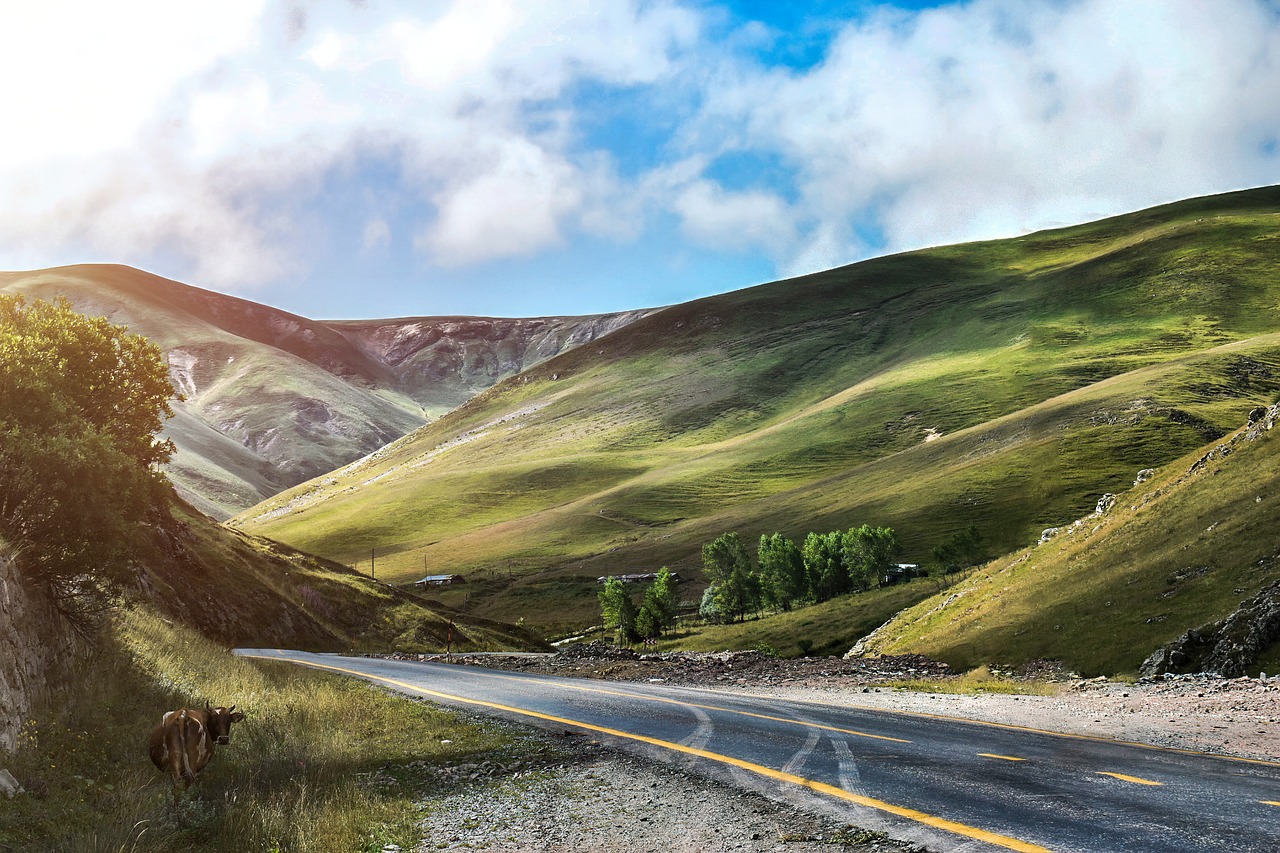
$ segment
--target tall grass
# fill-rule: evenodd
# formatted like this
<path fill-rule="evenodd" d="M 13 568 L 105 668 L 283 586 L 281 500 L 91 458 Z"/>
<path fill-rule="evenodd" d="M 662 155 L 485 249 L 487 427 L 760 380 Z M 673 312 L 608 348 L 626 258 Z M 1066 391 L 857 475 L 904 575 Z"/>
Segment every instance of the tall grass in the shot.
<path fill-rule="evenodd" d="M 163 851 L 379 851 L 390 842 L 409 848 L 420 838 L 416 824 L 422 801 L 435 791 L 432 769 L 502 747 L 521 748 L 510 738 L 419 701 L 394 696 L 364 683 L 276 664 L 237 658 L 193 632 L 139 610 L 125 612 L 80 673 L 72 701 L 34 715 L 24 726 L 22 748 L 4 762 L 29 791 L 0 808 L 0 849 L 156 853 Z M 205 703 L 235 705 L 247 714 L 198 781 L 174 808 L 168 780 L 152 768 L 146 752 L 147 735 L 166 709 Z"/>

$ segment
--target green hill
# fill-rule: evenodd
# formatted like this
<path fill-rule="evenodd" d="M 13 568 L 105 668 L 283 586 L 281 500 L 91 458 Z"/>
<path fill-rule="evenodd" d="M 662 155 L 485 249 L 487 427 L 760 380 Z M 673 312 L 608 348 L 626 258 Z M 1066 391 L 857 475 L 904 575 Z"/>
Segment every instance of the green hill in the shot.
<path fill-rule="evenodd" d="M 456 649 L 490 650 L 539 648 L 545 645 L 539 637 L 522 628 L 456 613 L 342 566 L 215 523 L 176 499 L 157 515 L 138 554 L 139 592 L 161 612 L 227 646 L 306 648 L 327 651 L 442 651 L 445 647 L 453 624 L 453 642 Z"/>
<path fill-rule="evenodd" d="M 153 340 L 165 351 L 174 385 L 185 396 L 165 430 L 178 449 L 167 471 L 182 496 L 205 513 L 221 520 L 288 487 L 355 460 L 458 405 L 506 376 L 627 323 L 640 313 L 571 318 L 502 319 L 431 317 L 373 321 L 322 322 L 116 265 L 81 265 L 28 272 L 0 273 L 0 291 L 37 298 L 68 297 L 81 313 L 103 316 Z"/>
<path fill-rule="evenodd" d="M 1230 438 L 1164 465 L 1158 475 L 1121 493 L 1111 510 L 1088 517 L 1039 544 L 990 562 L 959 584 L 897 615 L 862 644 L 863 653 L 921 652 L 965 668 L 985 661 L 1016 665 L 1040 658 L 1060 660 L 1086 674 L 1134 673 L 1153 650 L 1178 638 L 1185 631 L 1228 616 L 1243 602 L 1280 578 L 1280 546 L 1273 532 L 1280 494 L 1280 439 L 1273 427 L 1280 408 L 1276 408 Z M 1272 646 L 1250 669 L 1274 672 L 1280 650 Z"/>
<path fill-rule="evenodd" d="M 777 530 L 794 537 L 864 522 L 894 526 L 907 548 L 903 559 L 920 562 L 956 530 L 976 523 L 995 554 L 1024 547 L 1044 529 L 1086 515 L 1102 494 L 1127 487 L 1139 469 L 1162 465 L 1234 429 L 1252 407 L 1274 401 L 1280 388 L 1280 188 L 1267 188 L 1169 205 L 1091 224 L 1005 240 L 917 251 L 667 308 L 506 380 L 458 409 L 358 462 L 287 491 L 236 517 L 238 526 L 350 564 L 377 550 L 379 575 L 405 580 L 424 571 L 460 572 L 473 582 L 452 601 L 479 612 L 556 630 L 586 623 L 595 616 L 595 576 L 668 565 L 697 580 L 700 546 L 726 529 L 751 538 Z"/>

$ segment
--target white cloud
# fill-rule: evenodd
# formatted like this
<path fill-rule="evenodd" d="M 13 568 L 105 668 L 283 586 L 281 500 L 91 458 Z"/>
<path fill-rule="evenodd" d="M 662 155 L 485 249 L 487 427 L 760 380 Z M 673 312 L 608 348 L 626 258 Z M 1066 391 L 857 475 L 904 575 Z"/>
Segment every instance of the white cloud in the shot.
<path fill-rule="evenodd" d="M 775 153 L 796 168 L 797 207 L 811 217 L 811 232 L 778 258 L 783 268 L 796 272 L 815 243 L 827 244 L 818 261 L 853 260 L 862 250 L 848 225 L 861 223 L 882 229 L 890 250 L 995 236 L 1113 213 L 1175 198 L 1274 181 L 1277 159 L 1259 148 L 1260 141 L 1280 135 L 1280 41 L 1276 14 L 1259 3 L 1135 2 L 1024 3 L 1019 0 L 980 0 L 912 15 L 888 13 L 845 27 L 820 65 L 803 74 L 767 69 L 740 69 L 733 86 L 711 93 L 703 122 L 745 128 L 743 147 Z M 833 234 L 845 233 L 843 252 L 829 245 Z"/>
<path fill-rule="evenodd" d="M 211 286 L 242 287 L 294 272 L 305 252 L 290 215 L 327 216 L 308 207 L 329 175 L 357 167 L 362 155 L 398 160 L 402 184 L 379 190 L 407 201 L 400 209 L 439 208 L 427 223 L 403 223 L 434 262 L 455 265 L 532 252 L 563 242 L 565 225 L 606 230 L 600 198 L 615 191 L 595 153 L 572 156 L 571 110 L 548 106 L 584 79 L 625 86 L 651 82 L 671 72 L 670 54 L 694 43 L 698 16 L 667 2 L 455 2 L 373 8 L 332 2 L 297 10 L 241 0 L 202 14 L 187 5 L 138 0 L 120 4 L 48 4 L 0 17 L 0 76 L 29 84 L 5 87 L 0 97 L 7 132 L 0 141 L 0 265 L 11 267 L 103 256 L 123 260 L 163 253 L 185 257 L 190 274 Z"/>
<path fill-rule="evenodd" d="M 584 233 L 620 241 L 636 240 L 661 217 L 675 217 L 683 239 L 714 250 L 767 254 L 786 275 L 848 262 L 868 252 L 866 234 L 882 233 L 889 249 L 994 236 L 1111 213 L 1184 196 L 1276 181 L 1280 110 L 1280 22 L 1263 0 L 1149 2 L 981 0 L 914 13 L 881 12 L 843 26 L 818 65 L 802 71 L 769 66 L 753 52 L 788 37 L 753 24 L 725 34 L 727 15 L 680 0 L 461 0 L 363 5 L 332 0 L 300 8 L 268 0 L 236 0 L 206 7 L 147 0 L 92 5 L 67 0 L 0 11 L 0 200 L 0 268 L 99 258 L 124 261 L 177 256 L 198 284 L 237 289 L 289 275 L 303 278 L 316 227 L 346 233 L 355 250 L 384 250 L 392 235 L 410 234 L 429 263 L 453 268 L 570 245 Z M 652 115 L 632 116 L 636 128 L 660 128 L 628 178 L 617 163 L 633 139 L 583 136 L 593 117 L 581 94 L 646 90 Z M 332 181 L 360 181 L 370 160 L 379 166 L 364 209 L 323 210 Z M 737 153 L 764 166 L 724 169 Z"/>
<path fill-rule="evenodd" d="M 383 250 L 391 246 L 392 236 L 390 225 L 384 218 L 376 217 L 367 222 L 362 232 L 361 247 L 364 252 L 373 252 Z"/>
<path fill-rule="evenodd" d="M 756 248 L 778 250 L 795 242 L 793 215 L 784 201 L 774 194 L 757 190 L 731 192 L 708 180 L 697 180 L 685 187 L 674 200 L 673 207 L 681 218 L 684 230 L 697 242 L 705 246 L 739 251 Z"/>
<path fill-rule="evenodd" d="M 525 141 L 505 140 L 494 162 L 486 164 L 469 178 L 449 186 L 434 197 L 440 216 L 417 240 L 435 264 L 447 267 L 466 265 L 487 259 L 526 255 L 561 242 L 560 222 L 566 214 L 578 208 L 582 200 L 573 169 L 568 163 Z"/>

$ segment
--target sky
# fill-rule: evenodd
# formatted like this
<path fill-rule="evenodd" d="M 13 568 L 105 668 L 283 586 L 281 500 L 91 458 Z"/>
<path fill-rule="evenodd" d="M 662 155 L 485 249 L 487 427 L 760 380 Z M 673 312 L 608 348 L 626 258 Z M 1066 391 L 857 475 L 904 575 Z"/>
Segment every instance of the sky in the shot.
<path fill-rule="evenodd" d="M 0 267 L 15 271 L 82 262 L 122 263 L 318 319 L 458 314 L 523 317 L 595 313 L 665 305 L 919 247 L 1022 234 L 1199 195 L 1280 182 L 1280 0 L 975 0 L 956 3 L 714 0 L 221 0 L 213 2 L 48 0 L 0 6 Z"/>

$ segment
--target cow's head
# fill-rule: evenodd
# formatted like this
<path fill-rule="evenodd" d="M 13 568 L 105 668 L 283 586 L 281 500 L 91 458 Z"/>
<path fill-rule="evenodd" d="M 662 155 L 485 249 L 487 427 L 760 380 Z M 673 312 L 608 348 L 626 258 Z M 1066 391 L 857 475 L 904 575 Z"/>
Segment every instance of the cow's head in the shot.
<path fill-rule="evenodd" d="M 245 717 L 244 713 L 235 711 L 235 705 L 228 707 L 210 708 L 206 706 L 209 733 L 213 738 L 215 743 L 219 745 L 227 745 L 230 741 L 231 724 L 243 721 Z"/>

